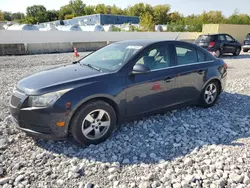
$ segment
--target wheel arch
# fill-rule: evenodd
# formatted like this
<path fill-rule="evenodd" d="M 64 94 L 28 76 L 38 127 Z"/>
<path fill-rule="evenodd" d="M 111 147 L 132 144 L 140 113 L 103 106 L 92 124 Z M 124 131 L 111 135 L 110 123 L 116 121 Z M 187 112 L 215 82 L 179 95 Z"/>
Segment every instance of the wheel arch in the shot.
<path fill-rule="evenodd" d="M 222 84 L 220 79 L 216 77 L 211 77 L 213 78 L 208 79 L 204 85 L 203 86 L 202 90 L 204 90 L 206 86 L 209 82 L 216 81 L 219 85 L 219 93 L 221 93 L 222 89 Z"/>
<path fill-rule="evenodd" d="M 69 121 L 68 127 L 68 131 L 70 131 L 70 128 L 72 121 L 74 118 L 77 112 L 83 108 L 86 104 L 96 101 L 100 100 L 105 102 L 109 104 L 114 110 L 116 114 L 116 120 L 117 124 L 119 123 L 120 119 L 120 111 L 118 105 L 112 98 L 113 97 L 111 97 L 107 95 L 96 95 L 98 96 L 93 96 L 86 99 L 82 101 L 77 105 L 76 106 L 74 110 L 73 109 L 72 114 Z"/>

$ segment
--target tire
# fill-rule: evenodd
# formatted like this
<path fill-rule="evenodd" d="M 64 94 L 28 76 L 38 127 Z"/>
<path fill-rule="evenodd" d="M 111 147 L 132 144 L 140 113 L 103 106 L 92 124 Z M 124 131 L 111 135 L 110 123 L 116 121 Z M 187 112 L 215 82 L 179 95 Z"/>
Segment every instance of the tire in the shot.
<path fill-rule="evenodd" d="M 217 58 L 221 57 L 222 54 L 220 49 L 217 49 L 215 52 Z"/>
<path fill-rule="evenodd" d="M 248 52 L 250 50 L 248 49 L 243 49 L 243 52 Z"/>
<path fill-rule="evenodd" d="M 239 56 L 241 51 L 241 49 L 240 48 L 236 48 L 235 52 L 232 54 L 235 56 Z"/>
<path fill-rule="evenodd" d="M 72 122 L 70 126 L 70 131 L 75 140 L 81 144 L 87 146 L 91 144 L 98 144 L 105 141 L 113 132 L 115 128 L 116 124 L 116 114 L 113 108 L 107 103 L 103 101 L 97 100 L 99 101 L 93 101 L 84 105 L 81 109 L 77 111 L 73 118 Z"/>
<path fill-rule="evenodd" d="M 213 80 L 206 84 L 206 85 L 202 91 L 201 94 L 200 98 L 199 103 L 200 106 L 206 108 L 212 107 L 217 101 L 220 94 L 220 89 L 218 81 L 214 80 Z M 207 100 L 209 96 L 208 96 L 209 94 L 211 99 L 211 95 L 213 96 L 213 100 L 209 100 Z M 213 90 L 216 89 L 215 92 L 216 93 L 211 92 L 211 91 L 215 91 Z M 212 85 L 212 90 L 211 90 L 210 86 L 211 87 Z M 207 92 L 209 92 L 210 90 L 210 93 Z"/>

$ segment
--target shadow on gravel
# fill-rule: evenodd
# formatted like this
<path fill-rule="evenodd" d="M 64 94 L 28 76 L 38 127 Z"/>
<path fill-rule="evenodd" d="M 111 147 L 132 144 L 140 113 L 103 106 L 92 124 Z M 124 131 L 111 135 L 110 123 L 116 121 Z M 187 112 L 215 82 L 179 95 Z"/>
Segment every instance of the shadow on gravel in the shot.
<path fill-rule="evenodd" d="M 71 139 L 64 141 L 52 141 L 38 140 L 37 145 L 49 151 L 69 157 L 75 157 L 81 159 L 87 159 L 102 162 L 118 162 L 123 165 L 144 163 L 147 164 L 159 163 L 160 160 L 172 160 L 178 157 L 183 157 L 200 148 L 206 145 L 210 145 L 214 144 L 219 145 L 242 146 L 243 144 L 235 141 L 240 138 L 250 137 L 250 96 L 224 92 L 221 96 L 217 104 L 213 108 L 206 109 L 195 107 L 191 107 L 180 109 L 176 111 L 167 112 L 166 114 L 152 116 L 147 118 L 122 125 L 120 130 L 115 133 L 105 142 L 98 145 L 92 145 L 85 148 L 76 143 Z"/>
<path fill-rule="evenodd" d="M 243 53 L 245 54 L 241 54 L 238 56 L 234 56 L 230 54 L 225 54 L 220 58 L 225 59 L 250 59 L 250 53 Z"/>

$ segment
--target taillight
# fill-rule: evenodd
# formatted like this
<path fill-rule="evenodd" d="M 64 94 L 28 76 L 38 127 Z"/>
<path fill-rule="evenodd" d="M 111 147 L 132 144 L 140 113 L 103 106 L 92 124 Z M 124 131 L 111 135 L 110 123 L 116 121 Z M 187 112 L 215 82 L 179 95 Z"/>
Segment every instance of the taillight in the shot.
<path fill-rule="evenodd" d="M 228 66 L 225 62 L 224 64 L 224 67 L 227 71 L 228 67 Z"/>
<path fill-rule="evenodd" d="M 214 47 L 215 43 L 216 42 L 210 42 L 209 45 L 209 47 Z"/>

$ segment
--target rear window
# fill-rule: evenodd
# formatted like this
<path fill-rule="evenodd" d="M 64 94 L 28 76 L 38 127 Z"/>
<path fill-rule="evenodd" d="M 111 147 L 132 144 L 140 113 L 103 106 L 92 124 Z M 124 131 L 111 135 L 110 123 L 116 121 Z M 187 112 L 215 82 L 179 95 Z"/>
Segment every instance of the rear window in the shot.
<path fill-rule="evenodd" d="M 207 41 L 205 42 L 211 41 L 211 39 L 212 37 L 208 35 L 200 35 L 197 40 L 198 41 Z"/>

